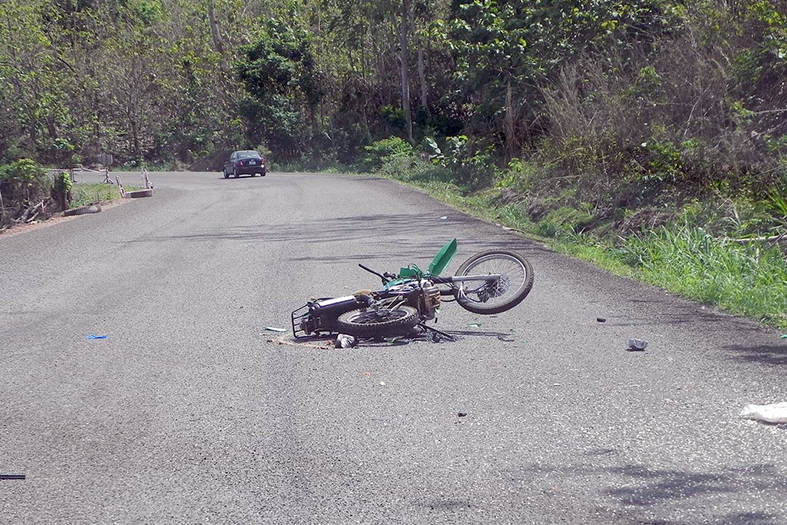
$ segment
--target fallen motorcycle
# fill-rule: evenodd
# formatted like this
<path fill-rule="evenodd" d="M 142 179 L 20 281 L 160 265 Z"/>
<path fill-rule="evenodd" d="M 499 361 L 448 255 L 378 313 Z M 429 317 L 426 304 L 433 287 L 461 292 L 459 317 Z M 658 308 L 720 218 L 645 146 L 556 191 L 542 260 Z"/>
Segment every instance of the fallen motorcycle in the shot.
<path fill-rule="evenodd" d="M 397 274 L 377 272 L 359 263 L 361 268 L 381 278 L 383 287 L 377 291 L 363 290 L 345 297 L 313 299 L 291 313 L 293 336 L 297 338 L 328 333 L 348 334 L 360 338 L 381 338 L 409 333 L 418 325 L 438 333 L 443 333 L 424 323 L 437 317 L 444 298 L 451 297 L 463 308 L 476 314 L 494 314 L 509 310 L 521 302 L 529 293 L 533 284 L 533 271 L 530 262 L 520 254 L 509 250 L 489 250 L 474 255 L 461 264 L 454 276 L 441 278 L 440 273 L 447 267 L 457 250 L 457 240 L 453 239 L 443 246 L 425 271 L 413 264 L 399 269 Z"/>

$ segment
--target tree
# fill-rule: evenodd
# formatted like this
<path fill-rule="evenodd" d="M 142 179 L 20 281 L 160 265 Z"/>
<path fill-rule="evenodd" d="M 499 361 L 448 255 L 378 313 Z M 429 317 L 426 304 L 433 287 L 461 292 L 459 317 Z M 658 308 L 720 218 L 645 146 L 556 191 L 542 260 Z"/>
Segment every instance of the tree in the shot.
<path fill-rule="evenodd" d="M 304 146 L 306 137 L 315 130 L 315 111 L 324 94 L 321 85 L 321 77 L 314 59 L 308 34 L 301 30 L 295 30 L 280 20 L 270 19 L 256 42 L 242 48 L 242 56 L 237 65 L 238 74 L 250 96 L 241 105 L 248 124 L 247 139 L 254 143 L 263 141 L 283 158 L 295 158 Z"/>

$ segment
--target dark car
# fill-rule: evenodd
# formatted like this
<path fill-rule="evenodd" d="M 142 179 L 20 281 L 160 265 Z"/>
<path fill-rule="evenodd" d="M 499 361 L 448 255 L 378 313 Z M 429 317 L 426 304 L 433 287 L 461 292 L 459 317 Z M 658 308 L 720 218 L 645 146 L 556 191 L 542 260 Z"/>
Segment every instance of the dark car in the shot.
<path fill-rule="evenodd" d="M 223 174 L 226 179 L 231 175 L 238 177 L 242 174 L 250 174 L 252 177 L 258 174 L 265 177 L 266 173 L 266 165 L 265 158 L 256 151 L 252 150 L 243 150 L 233 152 L 228 161 L 224 162 Z"/>

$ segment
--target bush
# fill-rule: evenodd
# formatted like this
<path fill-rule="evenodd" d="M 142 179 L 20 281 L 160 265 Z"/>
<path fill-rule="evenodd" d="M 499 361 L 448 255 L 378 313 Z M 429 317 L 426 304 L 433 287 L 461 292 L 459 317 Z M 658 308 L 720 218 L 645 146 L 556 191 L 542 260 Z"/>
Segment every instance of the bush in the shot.
<path fill-rule="evenodd" d="M 51 186 L 51 182 L 43 169 L 30 159 L 23 158 L 6 165 L 0 167 L 0 186 L 6 206 L 14 205 L 23 201 L 42 200 L 48 196 Z"/>
<path fill-rule="evenodd" d="M 393 157 L 407 157 L 413 155 L 413 148 L 411 144 L 396 136 L 374 142 L 370 145 L 364 147 L 366 155 L 363 161 L 363 165 L 362 169 L 369 171 L 376 171 L 382 168 L 383 164 Z"/>

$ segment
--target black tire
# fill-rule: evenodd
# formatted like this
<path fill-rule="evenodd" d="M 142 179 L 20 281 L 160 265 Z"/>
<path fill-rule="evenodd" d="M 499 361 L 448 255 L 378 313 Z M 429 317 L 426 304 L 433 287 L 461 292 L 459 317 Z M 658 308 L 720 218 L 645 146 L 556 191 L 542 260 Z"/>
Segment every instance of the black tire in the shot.
<path fill-rule="evenodd" d="M 223 169 L 223 175 L 225 179 L 229 178 L 229 173 L 227 173 L 226 169 Z"/>
<path fill-rule="evenodd" d="M 532 267 L 529 261 L 516 252 L 504 250 L 490 250 L 473 255 L 459 267 L 456 276 L 500 274 L 502 278 L 497 281 L 470 281 L 455 283 L 454 294 L 458 303 L 465 309 L 471 312 L 481 314 L 494 314 L 509 310 L 520 303 L 529 293 L 533 285 L 534 276 Z"/>
<path fill-rule="evenodd" d="M 238 174 L 237 168 L 233 168 L 233 174 L 234 178 L 238 178 L 239 176 L 239 172 Z"/>
<path fill-rule="evenodd" d="M 261 173 L 262 178 L 263 177 L 266 176 L 267 171 L 265 170 L 264 169 Z"/>
<path fill-rule="evenodd" d="M 405 334 L 418 324 L 419 320 L 418 312 L 415 308 L 408 306 L 400 306 L 392 309 L 382 308 L 378 310 L 369 308 L 351 310 L 340 315 L 337 320 L 337 328 L 340 333 L 344 333 L 358 337 L 380 337 Z"/>

